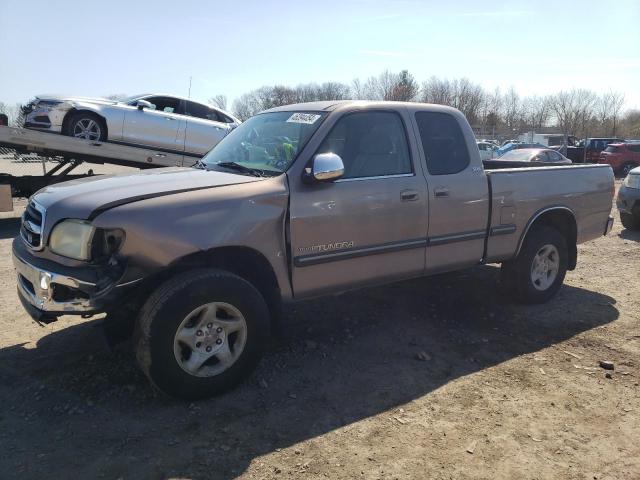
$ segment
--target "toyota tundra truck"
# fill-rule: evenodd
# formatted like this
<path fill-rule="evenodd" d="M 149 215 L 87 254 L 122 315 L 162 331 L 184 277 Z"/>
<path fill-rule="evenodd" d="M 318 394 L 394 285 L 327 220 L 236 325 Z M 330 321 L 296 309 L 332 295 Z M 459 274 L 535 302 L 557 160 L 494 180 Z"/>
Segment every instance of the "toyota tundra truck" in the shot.
<path fill-rule="evenodd" d="M 130 326 L 138 363 L 153 384 L 166 394 L 186 399 L 203 398 L 226 391 L 246 377 L 258 363 L 271 328 L 286 303 L 376 284 L 461 269 L 481 264 L 501 264 L 501 279 L 512 298 L 528 304 L 550 301 L 562 285 L 566 271 L 577 268 L 577 244 L 608 234 L 612 226 L 613 171 L 609 165 L 520 166 L 512 162 L 487 161 L 483 166 L 472 130 L 462 113 L 450 107 L 415 103 L 336 101 L 281 106 L 256 115 L 233 130 L 193 168 L 166 168 L 129 175 L 101 176 L 47 186 L 30 197 L 13 250 L 19 296 L 27 312 L 39 323 L 50 323 L 62 315 L 106 315 L 106 320 Z"/>

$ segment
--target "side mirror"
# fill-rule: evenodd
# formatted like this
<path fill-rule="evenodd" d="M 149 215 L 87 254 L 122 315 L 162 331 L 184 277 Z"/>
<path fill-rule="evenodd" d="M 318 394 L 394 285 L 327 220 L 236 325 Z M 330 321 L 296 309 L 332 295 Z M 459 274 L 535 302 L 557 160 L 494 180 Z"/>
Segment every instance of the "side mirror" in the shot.
<path fill-rule="evenodd" d="M 148 109 L 152 109 L 154 107 L 153 106 L 150 102 L 140 99 L 142 100 L 138 100 L 136 104 L 138 110 L 142 110 L 146 108 Z"/>
<path fill-rule="evenodd" d="M 340 156 L 333 153 L 323 153 L 317 155 L 312 159 L 311 166 L 305 169 L 305 178 L 307 183 L 324 182 L 329 182 L 338 179 L 344 175 L 344 165 Z"/>

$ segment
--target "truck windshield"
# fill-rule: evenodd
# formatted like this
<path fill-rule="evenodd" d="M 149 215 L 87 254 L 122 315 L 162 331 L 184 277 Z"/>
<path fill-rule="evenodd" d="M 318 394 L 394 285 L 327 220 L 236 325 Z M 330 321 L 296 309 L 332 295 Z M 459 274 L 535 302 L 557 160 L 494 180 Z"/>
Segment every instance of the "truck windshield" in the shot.
<path fill-rule="evenodd" d="M 293 162 L 298 154 L 326 116 L 326 112 L 299 112 L 288 111 L 259 114 L 249 119 L 231 132 L 202 159 L 202 163 L 206 169 L 225 170 L 232 169 L 236 172 L 241 173 L 259 172 L 264 175 L 273 176 L 278 175 L 286 171 Z"/>

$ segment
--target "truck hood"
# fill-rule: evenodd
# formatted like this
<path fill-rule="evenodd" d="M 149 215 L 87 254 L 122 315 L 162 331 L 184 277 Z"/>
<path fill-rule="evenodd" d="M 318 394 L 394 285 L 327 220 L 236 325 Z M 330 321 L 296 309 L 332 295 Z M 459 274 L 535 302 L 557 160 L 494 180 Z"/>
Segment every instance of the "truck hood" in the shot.
<path fill-rule="evenodd" d="M 176 194 L 190 191 L 242 184 L 261 180 L 261 178 L 230 173 L 184 168 L 165 168 L 148 170 L 133 174 L 95 176 L 61 183 L 46 187 L 35 194 L 32 199 L 46 209 L 45 229 L 48 230 L 62 218 L 92 219 L 104 211 L 125 204 L 156 197 Z"/>

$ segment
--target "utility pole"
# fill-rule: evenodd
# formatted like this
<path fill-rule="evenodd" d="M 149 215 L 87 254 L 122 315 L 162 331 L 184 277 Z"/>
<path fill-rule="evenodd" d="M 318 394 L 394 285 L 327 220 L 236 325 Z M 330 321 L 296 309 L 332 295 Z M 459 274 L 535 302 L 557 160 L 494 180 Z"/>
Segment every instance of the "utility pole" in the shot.
<path fill-rule="evenodd" d="M 192 76 L 189 77 L 189 81 L 188 98 L 190 99 L 191 90 L 192 82 Z"/>

